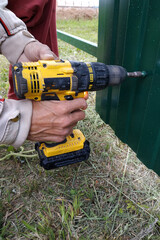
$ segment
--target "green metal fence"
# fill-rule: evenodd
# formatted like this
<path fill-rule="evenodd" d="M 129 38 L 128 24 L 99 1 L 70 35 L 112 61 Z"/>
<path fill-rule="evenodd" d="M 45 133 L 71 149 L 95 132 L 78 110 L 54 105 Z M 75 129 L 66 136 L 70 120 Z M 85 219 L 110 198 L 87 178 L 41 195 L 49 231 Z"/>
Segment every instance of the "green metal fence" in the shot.
<path fill-rule="evenodd" d="M 97 44 L 86 40 L 81 38 L 67 33 L 59 30 L 57 30 L 57 37 L 62 40 L 70 44 L 71 44 L 76 47 L 96 57 L 97 57 Z"/>
<path fill-rule="evenodd" d="M 105 122 L 110 124 L 115 131 L 116 135 L 124 142 L 128 144 L 137 154 L 138 158 L 147 166 L 159 174 L 160 174 L 160 129 L 159 125 L 160 121 L 160 13 L 160 1 L 156 0 L 145 0 L 141 1 L 137 0 L 111 0 L 103 1 L 100 1 L 100 26 L 105 26 L 103 33 L 101 28 L 100 30 L 99 37 L 99 43 L 104 43 L 105 47 L 105 55 L 102 55 L 103 49 L 103 44 L 100 44 L 100 50 L 98 50 L 98 61 L 102 61 L 108 64 L 118 64 L 123 66 L 129 71 L 140 70 L 144 70 L 148 72 L 148 76 L 144 79 L 128 79 L 119 87 L 110 88 L 97 94 L 97 104 L 96 108 L 101 117 Z"/>
<path fill-rule="evenodd" d="M 96 110 L 104 121 L 110 124 L 119 138 L 126 143 L 136 152 L 139 159 L 148 167 L 160 174 L 160 132 L 159 128 L 160 118 L 160 13 L 160 0 L 99 0 L 99 18 L 98 45 L 91 43 L 79 38 L 75 38 L 68 34 L 58 31 L 58 37 L 91 54 L 97 57 L 97 61 L 109 64 L 117 64 L 123 66 L 129 71 L 145 70 L 149 74 L 143 79 L 127 79 L 121 86 L 115 87 L 110 87 L 103 91 L 97 92 L 96 103 Z"/>

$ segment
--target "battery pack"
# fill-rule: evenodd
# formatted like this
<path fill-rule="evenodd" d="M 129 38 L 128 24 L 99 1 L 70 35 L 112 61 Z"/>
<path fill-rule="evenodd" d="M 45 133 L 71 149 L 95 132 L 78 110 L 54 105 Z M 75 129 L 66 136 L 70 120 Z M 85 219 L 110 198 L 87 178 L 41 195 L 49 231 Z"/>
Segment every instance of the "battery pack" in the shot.
<path fill-rule="evenodd" d="M 65 166 L 83 161 L 87 160 L 89 158 L 90 152 L 89 142 L 87 141 L 81 131 L 77 129 L 74 129 L 72 134 L 66 138 L 63 142 L 59 143 L 45 143 L 47 142 L 41 143 L 36 143 L 35 148 L 37 150 L 40 160 L 40 164 L 44 169 L 48 170 Z"/>

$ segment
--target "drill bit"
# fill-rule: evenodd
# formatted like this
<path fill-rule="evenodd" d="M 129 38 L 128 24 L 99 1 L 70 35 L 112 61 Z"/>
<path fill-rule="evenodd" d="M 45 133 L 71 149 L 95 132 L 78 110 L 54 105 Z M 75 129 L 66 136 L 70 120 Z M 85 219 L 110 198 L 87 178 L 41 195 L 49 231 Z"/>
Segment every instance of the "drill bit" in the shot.
<path fill-rule="evenodd" d="M 148 74 L 144 71 L 136 71 L 134 72 L 127 72 L 127 76 L 130 77 L 136 78 L 143 77 L 144 77 Z"/>

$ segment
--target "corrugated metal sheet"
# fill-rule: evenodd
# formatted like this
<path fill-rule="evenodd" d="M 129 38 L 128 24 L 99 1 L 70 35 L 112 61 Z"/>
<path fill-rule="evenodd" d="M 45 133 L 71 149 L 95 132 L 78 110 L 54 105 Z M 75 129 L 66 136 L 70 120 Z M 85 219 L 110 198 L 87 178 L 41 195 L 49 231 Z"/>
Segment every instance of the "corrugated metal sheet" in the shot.
<path fill-rule="evenodd" d="M 109 89 L 97 93 L 96 111 L 97 111 L 105 122 L 110 124 L 115 131 L 116 135 L 124 142 L 128 144 L 137 154 L 138 158 L 147 166 L 152 169 L 160 175 L 160 0 L 146 0 L 142 1 L 136 0 L 100 0 L 99 31 L 98 56 L 98 61 L 108 64 L 116 64 L 124 66 L 129 71 L 144 70 L 148 72 L 147 78 L 141 79 L 127 79 L 121 86 L 109 88 Z"/>

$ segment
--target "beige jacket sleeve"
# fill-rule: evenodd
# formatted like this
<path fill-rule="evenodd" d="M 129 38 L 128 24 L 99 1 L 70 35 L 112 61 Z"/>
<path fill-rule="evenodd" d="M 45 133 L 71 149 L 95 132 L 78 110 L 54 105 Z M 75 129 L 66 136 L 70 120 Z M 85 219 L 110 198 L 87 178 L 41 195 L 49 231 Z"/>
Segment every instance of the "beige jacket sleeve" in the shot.
<path fill-rule="evenodd" d="M 1 53 L 8 59 L 11 64 L 16 63 L 23 51 L 25 46 L 30 42 L 35 40 L 33 36 L 28 32 L 25 24 L 18 18 L 17 18 L 15 14 L 6 8 L 4 7 L 7 5 L 8 1 L 4 0 L 1 0 L 0 7 L 0 53 Z"/>
<path fill-rule="evenodd" d="M 32 102 L 29 100 L 21 100 L 19 101 L 8 99 L 5 100 L 0 98 L 0 144 L 4 144 L 13 145 L 14 147 L 18 147 L 23 144 L 27 137 L 29 132 L 31 122 L 32 110 Z M 8 59 L 11 64 L 16 63 L 18 59 L 22 53 L 26 45 L 30 42 L 35 40 L 33 36 L 27 31 L 25 24 L 10 11 L 6 8 L 8 1 L 4 0 L 0 0 L 0 52 Z"/>
<path fill-rule="evenodd" d="M 21 146 L 26 139 L 30 128 L 30 124 L 32 112 L 32 102 L 28 100 L 19 100 L 19 101 L 8 99 L 0 99 L 0 144 L 4 144 L 11 145 L 17 148 L 17 147 Z"/>

